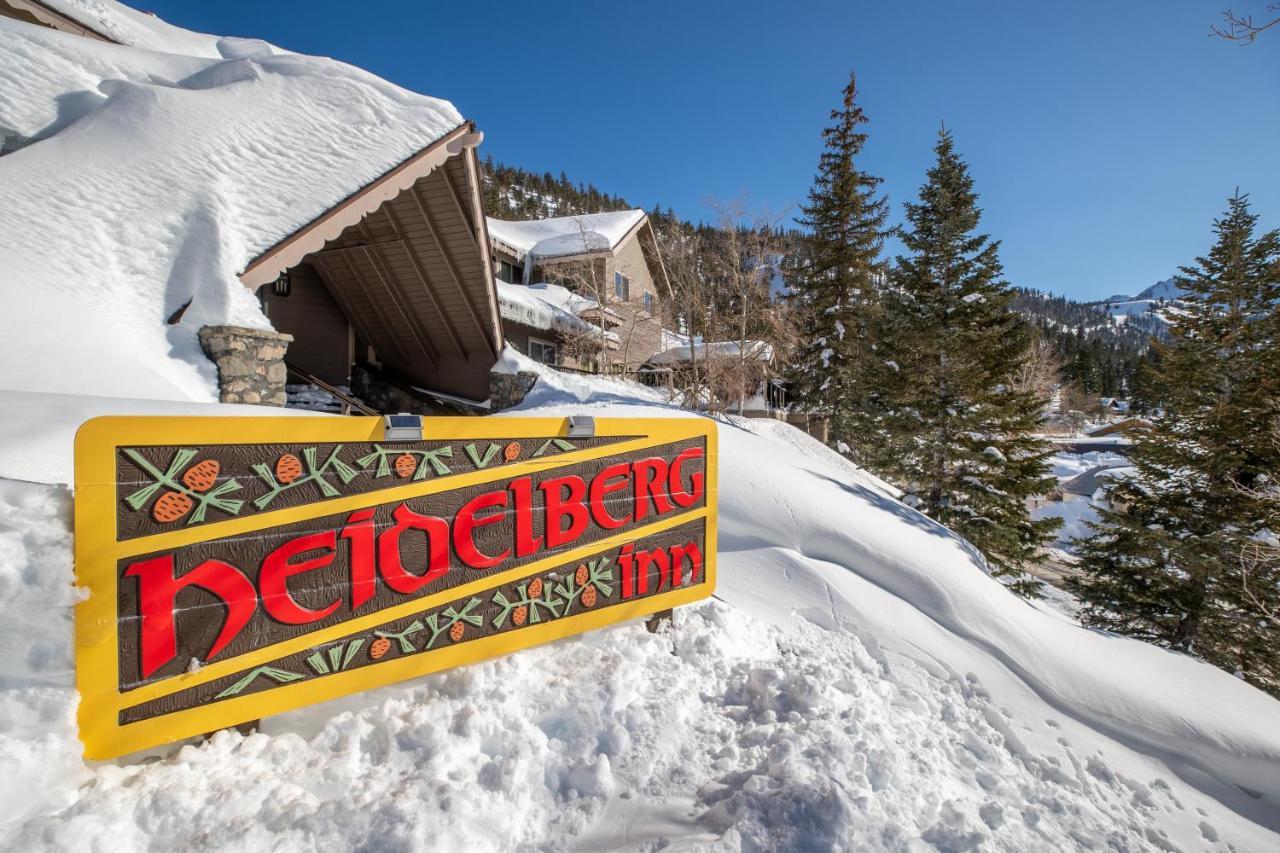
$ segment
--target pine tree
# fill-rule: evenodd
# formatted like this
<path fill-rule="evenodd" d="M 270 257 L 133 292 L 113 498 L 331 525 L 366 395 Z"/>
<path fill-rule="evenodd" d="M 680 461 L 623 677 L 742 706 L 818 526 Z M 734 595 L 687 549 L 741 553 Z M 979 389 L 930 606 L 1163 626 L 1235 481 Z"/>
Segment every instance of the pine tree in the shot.
<path fill-rule="evenodd" d="M 1033 330 L 1009 306 L 1015 294 L 1003 279 L 997 243 L 976 232 L 980 217 L 973 181 L 945 129 L 935 145 L 937 163 L 930 169 L 918 202 L 906 204 L 907 225 L 900 236 L 909 254 L 898 257 L 886 295 L 887 349 L 900 371 L 886 430 L 891 446 L 884 472 L 917 499 L 919 508 L 967 538 L 986 555 L 995 575 L 1019 575 L 1033 562 L 1058 520 L 1032 521 L 1026 499 L 1047 492 L 1054 482 L 1046 474 L 1047 443 L 1033 437 L 1046 403 L 1032 391 L 1015 391 L 1013 378 L 1029 354 Z M 1023 594 L 1033 594 L 1038 585 L 1024 577 L 1009 584 Z"/>
<path fill-rule="evenodd" d="M 1255 236 L 1257 217 L 1250 212 L 1247 197 L 1236 194 L 1223 217 L 1214 221 L 1215 245 L 1177 278 L 1186 295 L 1184 310 L 1173 316 L 1168 344 L 1160 346 L 1162 410 L 1149 433 L 1139 436 L 1131 453 L 1137 476 L 1115 482 L 1105 494 L 1110 507 L 1079 547 L 1085 575 L 1075 586 L 1085 604 L 1085 622 L 1197 655 L 1280 696 L 1280 564 L 1250 559 L 1269 523 L 1265 499 L 1280 473 L 1280 232 Z"/>
<path fill-rule="evenodd" d="M 793 363 L 791 394 L 808 413 L 828 416 L 835 445 L 866 464 L 866 455 L 878 446 L 868 433 L 878 396 L 876 377 L 885 371 L 876 367 L 878 293 L 884 272 L 880 255 L 886 232 L 888 199 L 876 195 L 881 180 L 858 168 L 855 162 L 866 142 L 866 115 L 856 103 L 856 77 L 851 73 L 840 108 L 831 112 L 832 125 L 822 132 L 825 146 L 800 224 L 808 230 L 799 250 L 800 263 L 790 265 L 788 282 L 799 316 L 799 342 Z"/>

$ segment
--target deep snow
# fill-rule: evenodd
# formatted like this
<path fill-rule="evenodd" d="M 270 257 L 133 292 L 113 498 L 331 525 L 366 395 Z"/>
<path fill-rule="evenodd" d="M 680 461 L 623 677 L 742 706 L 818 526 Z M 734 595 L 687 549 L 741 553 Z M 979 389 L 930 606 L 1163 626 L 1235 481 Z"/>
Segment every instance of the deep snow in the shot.
<path fill-rule="evenodd" d="M 62 486 L 0 481 L 0 660 L 0 813 L 13 846 L 111 850 L 193 846 L 209 849 L 652 849 L 666 842 L 731 849 L 1179 849 L 1264 850 L 1277 845 L 1280 751 L 1275 701 L 1212 667 L 1133 641 L 1084 630 L 1062 616 L 1030 607 L 987 576 L 968 545 L 893 499 L 890 491 L 799 432 L 776 422 L 733 419 L 720 425 L 720 583 L 717 600 L 679 610 L 672 636 L 653 636 L 633 623 L 269 719 L 259 735 L 220 734 L 207 743 L 156 750 L 147 758 L 85 765 L 75 740 L 68 497 Z M 520 413 L 688 416 L 663 405 L 655 392 L 628 383 L 546 373 Z M 39 418 L 43 402 L 27 395 L 22 406 Z M 36 452 L 59 453 L 54 441 Z"/>

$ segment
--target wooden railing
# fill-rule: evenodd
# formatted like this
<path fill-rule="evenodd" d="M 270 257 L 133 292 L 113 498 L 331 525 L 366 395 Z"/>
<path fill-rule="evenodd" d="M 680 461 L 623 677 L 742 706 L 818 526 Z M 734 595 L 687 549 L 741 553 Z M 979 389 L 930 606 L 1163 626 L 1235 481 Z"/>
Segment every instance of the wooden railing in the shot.
<path fill-rule="evenodd" d="M 341 415 L 351 415 L 353 410 L 365 415 L 377 416 L 381 413 L 343 391 L 319 378 L 285 361 L 288 372 L 306 383 L 320 388 L 335 397 L 342 405 Z"/>

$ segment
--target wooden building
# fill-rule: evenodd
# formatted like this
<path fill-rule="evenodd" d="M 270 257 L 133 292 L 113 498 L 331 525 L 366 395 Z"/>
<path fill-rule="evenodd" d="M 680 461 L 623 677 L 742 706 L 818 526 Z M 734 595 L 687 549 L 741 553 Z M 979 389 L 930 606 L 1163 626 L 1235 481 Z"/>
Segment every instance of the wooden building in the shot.
<path fill-rule="evenodd" d="M 663 310 L 671 297 L 670 285 L 650 220 L 642 209 L 521 221 L 487 220 L 494 270 L 501 281 L 527 285 L 542 283 L 559 284 L 596 303 L 577 315 L 617 336 L 617 347 L 602 358 L 612 367 L 633 372 L 661 350 Z M 537 359 L 545 351 L 543 343 L 533 342 L 521 350 Z M 513 341 L 525 331 L 508 326 Z"/>
<path fill-rule="evenodd" d="M 480 403 L 489 397 L 489 371 L 502 350 L 503 340 L 479 187 L 479 167 L 474 149 L 483 136 L 467 122 L 348 197 L 253 260 L 240 276 L 244 284 L 259 293 L 272 327 L 293 337 L 286 357 L 291 368 L 333 385 L 350 385 L 357 368 L 410 394 L 446 395 Z"/>

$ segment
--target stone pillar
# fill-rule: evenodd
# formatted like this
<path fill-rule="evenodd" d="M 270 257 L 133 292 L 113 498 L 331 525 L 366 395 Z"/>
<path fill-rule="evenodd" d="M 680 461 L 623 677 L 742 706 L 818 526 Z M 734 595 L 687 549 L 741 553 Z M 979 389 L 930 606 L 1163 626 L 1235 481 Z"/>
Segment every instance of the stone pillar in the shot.
<path fill-rule="evenodd" d="M 518 406 L 534 386 L 538 378 L 537 373 L 522 371 L 511 373 L 492 371 L 490 375 L 490 412 L 496 412 Z"/>
<path fill-rule="evenodd" d="M 284 362 L 284 356 L 288 345 L 294 338 L 290 335 L 273 331 L 232 326 L 205 326 L 198 332 L 202 349 L 217 367 L 220 401 L 224 403 L 239 403 L 272 406 L 284 406 L 287 398 L 286 389 L 287 369 Z"/>

